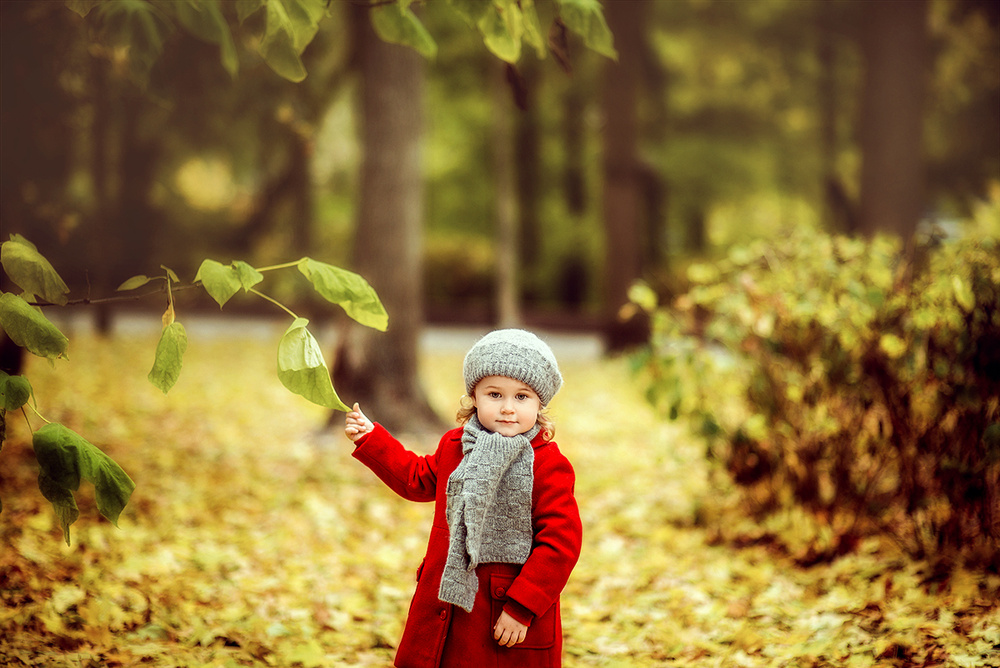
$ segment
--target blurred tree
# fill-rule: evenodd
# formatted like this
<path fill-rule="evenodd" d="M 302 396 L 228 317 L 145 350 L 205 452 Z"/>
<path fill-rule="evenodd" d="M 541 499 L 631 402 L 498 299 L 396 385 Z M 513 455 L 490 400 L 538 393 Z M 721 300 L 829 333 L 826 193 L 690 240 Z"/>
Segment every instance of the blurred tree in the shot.
<path fill-rule="evenodd" d="M 509 89 L 511 76 L 517 74 L 512 67 L 505 63 L 494 63 L 492 68 L 491 89 L 493 100 L 493 177 L 495 189 L 496 255 L 497 266 L 496 279 L 496 300 L 497 322 L 500 327 L 521 327 L 521 313 L 520 274 L 524 263 L 522 259 L 522 248 L 519 244 L 519 229 L 525 232 L 529 222 L 524 219 L 525 201 L 519 196 L 525 192 L 520 187 L 515 174 L 518 170 L 515 158 L 515 128 L 516 120 L 513 115 Z M 518 88 L 516 80 L 513 85 L 516 92 Z M 535 254 L 528 250 L 528 258 Z M 526 158 L 531 159 L 530 153 Z"/>
<path fill-rule="evenodd" d="M 871 2 L 864 6 L 865 29 L 863 47 L 866 69 L 861 105 L 861 146 L 862 152 L 860 230 L 869 235 L 883 230 L 897 234 L 905 239 L 913 235 L 926 205 L 923 140 L 924 101 L 928 67 L 927 32 L 927 0 L 908 0 L 904 2 Z"/>
<path fill-rule="evenodd" d="M 616 350 L 646 341 L 648 337 L 647 324 L 637 317 L 624 321 L 619 318 L 619 309 L 628 302 L 628 291 L 633 282 L 642 275 L 643 183 L 643 169 L 638 156 L 638 123 L 637 100 L 642 59 L 643 27 L 649 5 L 643 2 L 618 2 L 607 5 L 608 24 L 619 43 L 619 60 L 605 65 L 603 99 L 604 124 L 603 139 L 603 160 L 605 245 L 604 280 L 604 325 L 607 348 Z"/>
<path fill-rule="evenodd" d="M 383 335 L 371 335 L 358 328 L 341 338 L 334 369 L 334 381 L 352 401 L 361 402 L 383 425 L 395 430 L 439 429 L 439 422 L 420 387 L 417 372 L 418 340 L 423 326 L 422 263 L 423 180 L 422 175 L 423 95 L 424 59 L 414 50 L 382 41 L 372 29 L 367 6 L 352 6 L 351 17 L 361 89 L 360 111 L 363 157 L 355 227 L 354 264 L 357 271 L 368 277 L 391 315 L 389 330 Z"/>

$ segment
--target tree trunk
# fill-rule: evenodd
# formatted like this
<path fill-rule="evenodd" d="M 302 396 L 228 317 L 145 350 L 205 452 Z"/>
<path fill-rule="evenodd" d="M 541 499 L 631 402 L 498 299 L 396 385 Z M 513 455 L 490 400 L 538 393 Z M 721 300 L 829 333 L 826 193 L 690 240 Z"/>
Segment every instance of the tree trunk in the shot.
<path fill-rule="evenodd" d="M 494 63 L 491 81 L 493 100 L 493 137 L 496 234 L 496 259 L 497 265 L 496 292 L 498 325 L 503 328 L 520 326 L 520 312 L 518 225 L 518 198 L 515 186 L 514 133 L 513 111 L 507 84 L 506 67 L 503 63 Z"/>
<path fill-rule="evenodd" d="M 647 337 L 647 324 L 636 317 L 624 322 L 617 317 L 620 309 L 628 300 L 628 289 L 642 275 L 642 230 L 643 188 L 641 170 L 637 154 L 637 107 L 638 81 L 642 58 L 641 45 L 646 2 L 613 2 L 606 5 L 606 18 L 613 34 L 619 54 L 618 62 L 608 61 L 605 71 L 603 98 L 604 115 L 603 150 L 604 194 L 603 211 L 605 232 L 604 318 L 607 350 L 616 351 L 644 341 Z"/>
<path fill-rule="evenodd" d="M 374 34 L 366 8 L 353 5 L 361 84 L 361 133 L 363 149 L 354 251 L 354 268 L 374 286 L 389 313 L 389 329 L 384 333 L 356 326 L 342 337 L 334 368 L 334 383 L 347 403 L 359 402 L 369 417 L 396 431 L 422 431 L 443 426 L 429 405 L 418 379 L 418 342 L 423 323 L 422 290 L 422 238 L 423 192 L 421 157 L 423 87 L 424 71 L 422 58 L 414 50 L 384 42 Z"/>
<path fill-rule="evenodd" d="M 541 124 L 539 103 L 538 99 L 540 70 L 535 60 L 525 58 L 519 66 L 519 84 L 525 98 L 525 107 L 515 112 L 514 129 L 514 162 L 518 209 L 519 281 L 522 302 L 532 303 L 539 295 L 538 270 L 542 255 L 541 249 L 542 239 L 539 219 L 540 193 L 542 186 L 540 132 Z"/>
<path fill-rule="evenodd" d="M 860 230 L 868 236 L 881 231 L 894 233 L 906 239 L 912 237 L 920 218 L 924 202 L 924 165 L 922 147 L 923 108 L 927 73 L 927 0 L 907 0 L 897 2 L 883 1 L 866 3 L 864 51 L 867 68 L 862 100 L 861 133 L 862 156 Z"/>

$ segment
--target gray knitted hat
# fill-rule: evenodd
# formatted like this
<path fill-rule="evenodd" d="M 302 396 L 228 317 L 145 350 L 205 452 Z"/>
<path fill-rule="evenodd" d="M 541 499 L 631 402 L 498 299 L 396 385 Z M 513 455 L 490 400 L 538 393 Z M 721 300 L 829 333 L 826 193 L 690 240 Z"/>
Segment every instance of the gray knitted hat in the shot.
<path fill-rule="evenodd" d="M 549 346 L 533 333 L 518 329 L 495 330 L 481 338 L 468 352 L 464 361 L 463 370 L 467 393 L 471 396 L 476 384 L 486 376 L 501 375 L 524 382 L 537 393 L 543 405 L 547 405 L 561 387 L 562 379 L 555 356 Z"/>

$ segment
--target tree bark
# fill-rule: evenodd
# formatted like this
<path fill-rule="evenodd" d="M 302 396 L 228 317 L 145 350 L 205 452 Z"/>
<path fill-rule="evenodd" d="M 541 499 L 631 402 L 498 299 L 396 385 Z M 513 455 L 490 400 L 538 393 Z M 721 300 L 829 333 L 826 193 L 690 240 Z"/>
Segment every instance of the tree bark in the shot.
<path fill-rule="evenodd" d="M 862 165 L 861 184 L 860 230 L 868 236 L 884 230 L 909 239 L 914 233 L 924 205 L 924 158 L 922 148 L 923 111 L 927 72 L 927 0 L 884 1 L 866 3 L 866 32 L 864 36 L 864 51 L 867 70 L 863 92 L 861 124 Z"/>
<path fill-rule="evenodd" d="M 618 62 L 608 61 L 605 71 L 603 98 L 604 117 L 603 146 L 604 197 L 603 208 L 605 237 L 604 315 L 606 346 L 611 351 L 621 350 L 647 340 L 647 324 L 636 317 L 624 322 L 618 316 L 620 309 L 628 300 L 628 289 L 642 274 L 642 230 L 643 188 L 641 170 L 637 154 L 637 111 L 638 81 L 642 58 L 643 21 L 647 5 L 641 2 L 613 2 L 606 5 L 606 19 L 614 36 L 619 55 Z"/>
<path fill-rule="evenodd" d="M 418 343 L 423 324 L 422 281 L 422 250 L 423 188 L 421 154 L 424 64 L 421 56 L 411 49 L 383 42 L 374 34 L 366 8 L 353 6 L 358 53 L 357 60 L 361 76 L 360 113 L 363 151 L 354 250 L 354 268 L 372 284 L 389 313 L 389 327 L 385 334 L 356 326 L 342 337 L 334 368 L 334 383 L 347 403 L 359 402 L 370 418 L 396 431 L 421 431 L 440 428 L 441 422 L 431 408 L 420 385 L 418 375 Z"/>

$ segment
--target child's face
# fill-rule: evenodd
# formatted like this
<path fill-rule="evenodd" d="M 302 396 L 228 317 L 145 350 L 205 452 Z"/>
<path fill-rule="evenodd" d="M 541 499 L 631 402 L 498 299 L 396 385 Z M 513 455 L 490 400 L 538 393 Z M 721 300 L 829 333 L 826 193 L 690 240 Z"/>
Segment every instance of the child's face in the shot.
<path fill-rule="evenodd" d="M 489 376 L 482 379 L 474 388 L 473 399 L 479 421 L 486 429 L 505 436 L 513 436 L 527 432 L 535 425 L 538 413 L 541 408 L 541 402 L 535 391 L 522 382 L 503 376 Z"/>

